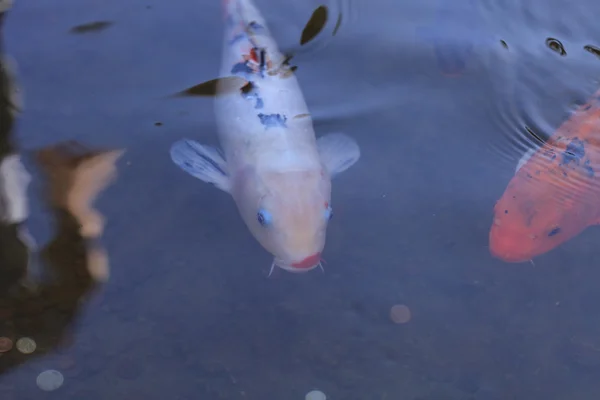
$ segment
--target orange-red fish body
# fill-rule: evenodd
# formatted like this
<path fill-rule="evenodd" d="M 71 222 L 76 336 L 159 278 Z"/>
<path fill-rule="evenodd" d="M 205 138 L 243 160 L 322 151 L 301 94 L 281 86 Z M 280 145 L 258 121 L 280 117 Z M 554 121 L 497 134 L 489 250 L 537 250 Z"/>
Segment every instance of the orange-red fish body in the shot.
<path fill-rule="evenodd" d="M 582 106 L 565 122 L 560 126 L 553 136 L 526 161 L 511 180 L 502 196 L 497 202 L 494 209 L 494 219 L 489 235 L 490 252 L 496 257 L 508 262 L 521 262 L 530 260 L 553 249 L 577 235 L 589 226 L 597 224 L 600 216 L 600 105 L 597 99 L 600 91 L 594 95 L 593 100 Z"/>

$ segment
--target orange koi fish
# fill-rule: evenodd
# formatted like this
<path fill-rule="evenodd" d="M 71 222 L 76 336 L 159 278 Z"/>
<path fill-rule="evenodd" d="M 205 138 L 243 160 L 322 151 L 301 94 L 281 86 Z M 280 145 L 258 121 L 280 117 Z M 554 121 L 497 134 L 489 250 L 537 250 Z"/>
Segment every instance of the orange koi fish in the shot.
<path fill-rule="evenodd" d="M 493 256 L 508 262 L 524 262 L 547 252 L 576 236 L 589 226 L 599 224 L 600 217 L 600 90 L 594 94 L 589 102 L 578 108 L 568 120 L 562 124 L 543 146 L 536 150 L 530 150 L 522 158 L 517 166 L 515 175 L 508 185 L 503 195 L 497 202 L 494 209 L 494 219 L 489 236 L 490 251 Z"/>

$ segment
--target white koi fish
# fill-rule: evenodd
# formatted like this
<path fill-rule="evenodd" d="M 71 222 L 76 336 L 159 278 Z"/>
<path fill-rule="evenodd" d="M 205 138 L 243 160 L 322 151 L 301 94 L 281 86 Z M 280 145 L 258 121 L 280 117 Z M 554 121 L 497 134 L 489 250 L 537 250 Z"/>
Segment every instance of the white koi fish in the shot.
<path fill-rule="evenodd" d="M 321 265 L 321 254 L 325 245 L 326 227 L 333 214 L 331 203 L 331 178 L 352 166 L 360 158 L 360 148 L 354 140 L 342 134 L 330 134 L 316 139 L 311 117 L 294 73 L 272 37 L 262 16 L 250 0 L 223 0 L 226 27 L 221 76 L 216 82 L 215 109 L 220 143 L 224 151 L 186 139 L 179 140 L 172 145 L 170 153 L 174 163 L 193 176 L 231 194 L 246 225 L 261 245 L 275 257 L 270 271 L 276 266 L 291 272 L 304 272 Z"/>

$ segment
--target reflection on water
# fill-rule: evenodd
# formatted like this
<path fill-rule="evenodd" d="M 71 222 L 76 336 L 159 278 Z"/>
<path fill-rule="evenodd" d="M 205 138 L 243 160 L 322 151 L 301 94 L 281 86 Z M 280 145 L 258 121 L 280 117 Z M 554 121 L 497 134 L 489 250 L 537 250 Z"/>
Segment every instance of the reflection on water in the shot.
<path fill-rule="evenodd" d="M 96 22 L 91 22 L 74 26 L 70 30 L 70 32 L 76 34 L 80 34 L 94 32 L 98 32 L 108 28 L 113 24 L 109 21 L 94 21 Z"/>
<path fill-rule="evenodd" d="M 319 138 L 329 131 L 342 131 L 361 144 L 361 161 L 334 184 L 335 215 L 328 227 L 325 274 L 276 274 L 265 280 L 270 259 L 248 233 L 229 197 L 180 173 L 166 153 L 173 142 L 184 136 L 211 146 L 217 139 L 213 108 L 223 27 L 219 2 L 185 1 L 170 5 L 138 0 L 91 2 L 58 0 L 51 2 L 19 2 L 0 19 L 8 44 L 0 81 L 0 400 L 35 399 L 56 395 L 63 399 L 301 399 L 308 395 L 315 399 L 503 400 L 507 399 L 588 400 L 600 396 L 600 330 L 597 256 L 598 228 L 585 228 L 597 223 L 598 89 L 600 85 L 600 27 L 596 23 L 600 2 L 551 0 L 360 2 L 342 0 L 297 2 L 256 1 L 285 56 L 281 63 L 298 77 Z M 165 96 L 203 81 L 186 92 L 186 99 Z M 256 92 L 244 82 L 244 94 L 256 101 Z M 118 184 L 114 185 L 116 163 L 120 163 Z M 12 3 L 0 0 L 0 11 Z"/>
<path fill-rule="evenodd" d="M 467 68 L 469 62 L 475 53 L 481 53 L 486 47 L 492 48 L 501 44 L 490 32 L 486 27 L 480 9 L 481 5 L 476 0 L 471 0 L 452 3 L 440 0 L 433 11 L 434 15 L 431 24 L 417 28 L 417 36 L 426 43 L 432 45 L 440 71 L 447 77 L 456 77 L 461 75 Z M 469 21 L 463 25 L 462 21 Z"/>
<path fill-rule="evenodd" d="M 108 257 L 99 239 L 103 229 L 101 215 L 90 206 L 100 191 L 104 189 L 114 176 L 114 164 L 122 151 L 88 151 L 73 143 L 66 143 L 42 150 L 38 154 L 41 166 L 48 179 L 48 204 L 53 216 L 55 227 L 54 237 L 40 250 L 45 276 L 43 282 L 21 286 L 15 291 L 6 290 L 0 304 L 2 339 L 17 343 L 15 348 L 7 349 L 0 358 L 0 371 L 4 372 L 36 357 L 42 356 L 65 342 L 65 337 L 81 308 L 98 284 L 108 279 Z M 12 263 L 2 260 L 1 266 L 11 265 L 12 269 L 20 271 L 17 279 L 8 274 L 3 274 L 3 284 L 15 285 L 26 276 L 32 249 L 19 233 L 23 221 L 4 226 L 13 228 L 3 242 L 2 253 L 13 257 Z M 32 342 L 30 351 L 23 350 L 27 345 L 18 346 L 24 337 Z M 72 153 L 74 146 L 85 153 Z M 15 253 L 15 245 L 24 250 Z M 21 180 L 25 186 L 29 180 Z"/>
<path fill-rule="evenodd" d="M 104 224 L 102 215 L 91 206 L 95 198 L 115 177 L 115 163 L 122 154 L 122 150 L 104 151 L 89 150 L 74 141 L 42 149 L 35 155 L 46 180 L 46 202 L 53 219 L 55 231 L 52 238 L 39 252 L 44 274 L 43 280 L 38 282 L 29 277 L 29 271 L 34 257 L 36 232 L 30 233 L 27 227 L 29 213 L 28 188 L 31 178 L 21 160 L 20 152 L 15 140 L 16 119 L 22 106 L 14 73 L 16 64 L 4 56 L 0 68 L 0 149 L 2 149 L 0 165 L 0 268 L 1 277 L 0 306 L 0 374 L 4 374 L 23 364 L 44 356 L 61 346 L 69 346 L 72 342 L 70 331 L 82 308 L 99 284 L 106 281 L 109 273 L 108 256 L 100 240 Z M 37 384 L 42 390 L 51 391 L 60 388 L 64 378 L 58 370 L 47 370 L 38 375 Z M 10 390 L 2 390 L 2 398 L 13 398 L 18 395 Z"/>
<path fill-rule="evenodd" d="M 123 150 L 109 150 L 101 151 L 88 149 L 76 142 L 69 142 L 46 148 L 38 152 L 37 159 L 50 182 L 47 189 L 50 203 L 53 207 L 66 210 L 73 215 L 81 226 L 80 233 L 85 238 L 96 238 L 102 234 L 104 227 L 103 217 L 92 205 L 98 195 L 115 177 L 116 171 L 115 164 L 123 154 Z"/>

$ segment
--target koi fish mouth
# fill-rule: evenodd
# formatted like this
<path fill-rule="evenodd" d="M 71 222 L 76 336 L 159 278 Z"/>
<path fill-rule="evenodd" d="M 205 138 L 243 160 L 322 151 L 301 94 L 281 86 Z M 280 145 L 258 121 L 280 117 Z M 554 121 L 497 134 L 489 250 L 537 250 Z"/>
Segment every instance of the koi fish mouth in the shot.
<path fill-rule="evenodd" d="M 304 273 L 312 270 L 318 267 L 324 271 L 321 259 L 317 259 L 313 266 L 307 267 L 296 267 L 289 263 L 275 257 L 271 266 L 270 271 L 268 276 L 270 276 L 274 270 L 276 266 L 286 271 L 293 273 Z"/>

